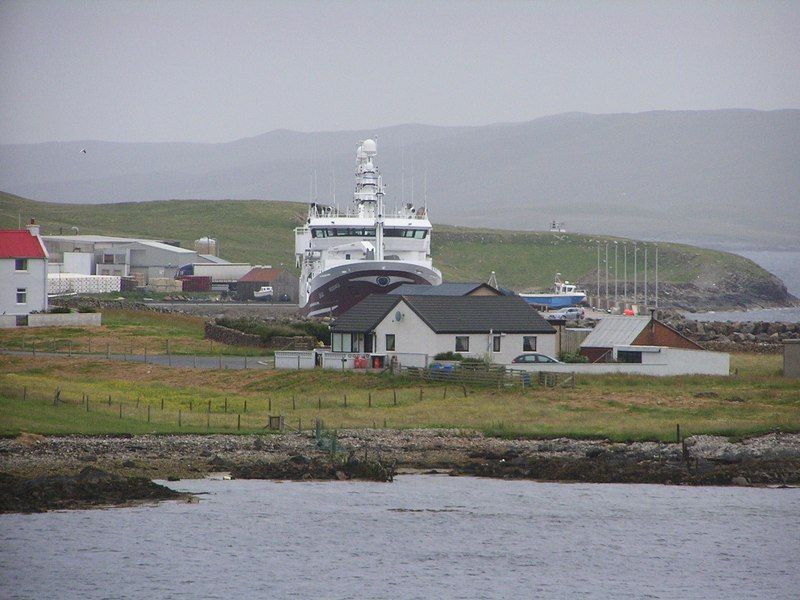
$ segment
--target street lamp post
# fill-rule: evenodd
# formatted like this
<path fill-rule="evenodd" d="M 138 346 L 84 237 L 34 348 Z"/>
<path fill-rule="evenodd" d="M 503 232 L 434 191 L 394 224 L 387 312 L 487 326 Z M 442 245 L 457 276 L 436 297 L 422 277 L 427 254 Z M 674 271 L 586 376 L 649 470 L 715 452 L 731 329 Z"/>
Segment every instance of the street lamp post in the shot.
<path fill-rule="evenodd" d="M 618 242 L 614 240 L 614 257 L 615 261 L 614 266 L 614 300 L 615 310 L 617 309 L 618 303 Z"/>

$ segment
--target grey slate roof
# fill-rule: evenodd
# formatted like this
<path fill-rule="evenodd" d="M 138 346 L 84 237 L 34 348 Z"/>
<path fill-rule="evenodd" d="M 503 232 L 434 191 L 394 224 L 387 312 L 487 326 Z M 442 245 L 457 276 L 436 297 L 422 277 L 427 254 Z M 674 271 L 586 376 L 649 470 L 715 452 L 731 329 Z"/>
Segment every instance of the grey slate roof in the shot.
<path fill-rule="evenodd" d="M 601 319 L 591 333 L 581 342 L 581 347 L 590 347 L 609 348 L 620 345 L 630 345 L 650 322 L 650 317 L 644 316 L 631 316 L 611 315 Z"/>
<path fill-rule="evenodd" d="M 372 294 L 336 318 L 330 327 L 332 331 L 342 332 L 368 332 L 375 328 L 394 306 L 400 302 L 401 297 L 384 294 Z"/>
<path fill-rule="evenodd" d="M 481 333 L 490 331 L 512 333 L 554 333 L 555 329 L 534 309 L 524 300 L 517 296 L 411 296 L 371 295 L 336 319 L 331 328 L 334 332 L 365 332 L 373 330 L 388 313 L 402 300 L 436 333 Z"/>
<path fill-rule="evenodd" d="M 489 285 L 481 282 L 475 283 L 450 283 L 446 282 L 436 286 L 412 284 L 404 284 L 397 287 L 388 294 L 392 295 L 413 296 L 465 296 L 484 285 L 491 288 Z"/>

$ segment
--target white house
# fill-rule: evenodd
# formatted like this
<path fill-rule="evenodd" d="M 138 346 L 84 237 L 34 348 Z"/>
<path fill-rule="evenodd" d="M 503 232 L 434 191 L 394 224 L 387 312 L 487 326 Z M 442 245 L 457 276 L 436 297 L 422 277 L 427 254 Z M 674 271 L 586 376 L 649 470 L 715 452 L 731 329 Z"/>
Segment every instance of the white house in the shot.
<path fill-rule="evenodd" d="M 0 230 L 0 313 L 4 316 L 23 317 L 34 311 L 43 311 L 47 309 L 47 265 L 48 255 L 39 233 L 39 228 L 33 220 L 26 230 Z"/>
<path fill-rule="evenodd" d="M 450 351 L 469 357 L 484 358 L 499 364 L 510 364 L 512 359 L 526 352 L 538 352 L 550 355 L 558 354 L 556 330 L 535 310 L 519 296 L 417 296 L 371 295 L 337 318 L 331 326 L 333 352 L 374 354 L 397 355 L 402 363 L 402 355 L 427 355 L 430 359 L 437 354 Z"/>

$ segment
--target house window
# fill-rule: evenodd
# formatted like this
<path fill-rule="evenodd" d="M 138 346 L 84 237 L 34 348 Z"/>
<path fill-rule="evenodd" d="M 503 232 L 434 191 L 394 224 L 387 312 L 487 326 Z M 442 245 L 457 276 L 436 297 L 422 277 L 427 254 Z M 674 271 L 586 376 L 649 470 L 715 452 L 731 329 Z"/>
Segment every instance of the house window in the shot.
<path fill-rule="evenodd" d="M 27 271 L 28 269 L 28 259 L 24 258 L 17 258 L 19 259 L 15 259 L 15 271 Z"/>
<path fill-rule="evenodd" d="M 455 352 L 469 352 L 469 336 L 455 336 Z"/>
<path fill-rule="evenodd" d="M 493 335 L 492 347 L 492 351 L 495 352 L 500 352 L 501 348 L 501 336 L 499 335 L 495 335 L 494 337 Z"/>
<path fill-rule="evenodd" d="M 523 351 L 537 351 L 537 336 L 523 336 Z"/>
<path fill-rule="evenodd" d="M 623 351 L 621 350 L 617 352 L 617 361 L 624 363 L 633 363 L 642 364 L 642 352 L 638 351 Z"/>
<path fill-rule="evenodd" d="M 352 334 L 348 333 L 333 333 L 331 338 L 332 346 L 332 351 L 337 352 L 352 352 Z"/>
<path fill-rule="evenodd" d="M 27 288 L 16 288 L 16 300 L 17 304 L 27 304 Z"/>
<path fill-rule="evenodd" d="M 386 351 L 395 351 L 395 334 L 387 334 L 386 333 L 385 340 Z"/>

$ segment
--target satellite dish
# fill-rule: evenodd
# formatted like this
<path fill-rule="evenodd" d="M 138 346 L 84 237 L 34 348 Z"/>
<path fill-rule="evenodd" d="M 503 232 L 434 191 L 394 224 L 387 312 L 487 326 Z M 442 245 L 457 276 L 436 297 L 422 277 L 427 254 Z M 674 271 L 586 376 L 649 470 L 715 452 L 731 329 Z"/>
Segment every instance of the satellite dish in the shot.
<path fill-rule="evenodd" d="M 401 320 L 403 316 L 401 312 L 398 310 L 395 314 L 395 321 L 399 321 Z"/>

